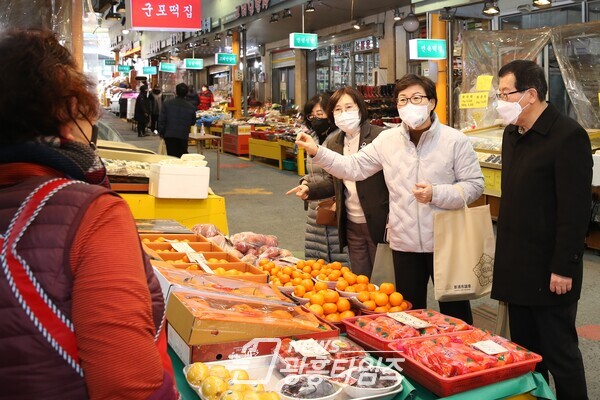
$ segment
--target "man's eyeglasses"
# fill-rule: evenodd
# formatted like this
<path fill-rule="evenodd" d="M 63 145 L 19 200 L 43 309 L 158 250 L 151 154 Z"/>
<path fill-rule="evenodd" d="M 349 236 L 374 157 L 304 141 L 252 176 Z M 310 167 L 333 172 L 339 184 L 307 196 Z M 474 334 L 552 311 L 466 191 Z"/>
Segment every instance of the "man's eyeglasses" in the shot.
<path fill-rule="evenodd" d="M 417 94 L 410 97 L 411 98 L 403 97 L 398 97 L 397 101 L 397 105 L 400 106 L 404 106 L 408 103 L 409 99 L 412 104 L 417 105 L 422 103 L 423 99 L 428 99 L 428 97 L 424 95 L 421 95 Z"/>
<path fill-rule="evenodd" d="M 327 117 L 326 113 L 320 110 L 315 113 L 312 113 L 307 116 L 307 118 L 310 122 L 311 121 L 316 118 L 323 119 Z"/>
<path fill-rule="evenodd" d="M 531 88 L 526 88 L 526 89 L 511 91 L 513 92 L 503 93 L 496 93 L 496 95 L 497 99 L 505 101 L 507 101 L 509 95 L 517 93 L 523 92 L 530 89 Z"/>
<path fill-rule="evenodd" d="M 352 105 L 348 104 L 344 107 L 337 107 L 333 110 L 333 114 L 335 115 L 339 115 L 343 113 L 344 112 L 349 112 L 358 110 L 358 106 L 356 105 Z"/>

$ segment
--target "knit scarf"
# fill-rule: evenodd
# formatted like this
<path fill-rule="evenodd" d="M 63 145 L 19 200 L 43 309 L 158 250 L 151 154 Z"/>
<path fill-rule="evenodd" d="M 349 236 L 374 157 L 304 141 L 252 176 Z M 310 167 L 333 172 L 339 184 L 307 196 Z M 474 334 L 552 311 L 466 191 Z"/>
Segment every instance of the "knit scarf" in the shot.
<path fill-rule="evenodd" d="M 33 140 L 18 144 L 0 147 L 0 163 L 24 162 L 42 165 L 58 170 L 70 178 L 110 188 L 106 168 L 97 153 L 89 145 L 55 136 L 39 136 Z"/>

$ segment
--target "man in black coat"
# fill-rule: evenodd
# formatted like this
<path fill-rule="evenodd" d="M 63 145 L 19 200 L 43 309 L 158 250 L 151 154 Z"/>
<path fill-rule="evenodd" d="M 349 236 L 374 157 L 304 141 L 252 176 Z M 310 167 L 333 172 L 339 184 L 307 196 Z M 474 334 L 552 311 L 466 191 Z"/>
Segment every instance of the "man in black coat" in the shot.
<path fill-rule="evenodd" d="M 536 368 L 548 381 L 548 371 L 553 375 L 559 400 L 570 399 L 587 399 L 585 372 L 575 324 L 578 304 L 582 287 L 584 242 L 590 217 L 592 166 L 591 147 L 587 132 L 574 120 L 559 113 L 555 107 L 545 101 L 547 85 L 542 68 L 532 61 L 516 60 L 502 67 L 499 73 L 498 114 L 508 125 L 504 131 L 502 149 L 502 197 L 498 220 L 496 252 L 492 298 L 508 303 L 511 340 L 543 356 L 543 360 Z"/>
<path fill-rule="evenodd" d="M 161 138 L 164 138 L 167 149 L 167 154 L 178 158 L 187 153 L 188 142 L 190 131 L 190 127 L 196 123 L 196 108 L 184 98 L 188 92 L 188 87 L 185 83 L 181 83 L 176 86 L 176 97 L 163 103 L 158 123 L 158 131 Z"/>
<path fill-rule="evenodd" d="M 136 99 L 134 113 L 134 120 L 137 121 L 137 129 L 138 137 L 146 136 L 145 131 L 150 118 L 150 115 L 152 107 L 152 100 L 148 99 L 147 85 L 141 85 L 140 88 L 140 93 Z"/>

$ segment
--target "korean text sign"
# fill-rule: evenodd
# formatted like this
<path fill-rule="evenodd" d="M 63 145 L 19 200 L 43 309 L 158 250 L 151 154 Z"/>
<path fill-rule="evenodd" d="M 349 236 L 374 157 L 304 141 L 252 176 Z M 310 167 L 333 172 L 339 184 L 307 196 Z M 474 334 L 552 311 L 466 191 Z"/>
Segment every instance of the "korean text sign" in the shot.
<path fill-rule="evenodd" d="M 202 0 L 131 0 L 131 25 L 133 30 L 151 30 L 196 31 L 202 29 Z"/>

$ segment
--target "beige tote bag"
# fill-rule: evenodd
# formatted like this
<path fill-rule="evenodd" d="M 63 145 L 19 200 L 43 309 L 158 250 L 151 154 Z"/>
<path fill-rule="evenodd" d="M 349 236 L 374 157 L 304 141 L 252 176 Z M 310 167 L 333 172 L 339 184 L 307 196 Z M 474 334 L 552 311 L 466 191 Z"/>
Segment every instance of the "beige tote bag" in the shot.
<path fill-rule="evenodd" d="M 489 205 L 470 208 L 466 204 L 462 209 L 437 212 L 434 216 L 434 261 L 435 299 L 439 301 L 454 301 L 475 299 L 487 295 L 491 292 L 495 247 L 495 238 L 493 230 Z M 453 185 L 460 193 L 464 200 L 462 189 L 459 185 Z"/>
<path fill-rule="evenodd" d="M 392 251 L 388 243 L 378 243 L 377 249 L 373 265 L 373 269 L 370 278 L 370 282 L 376 285 L 380 285 L 384 282 L 395 283 L 395 274 Z"/>

